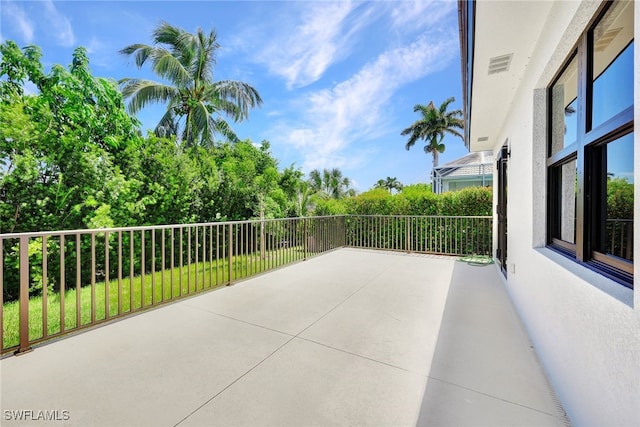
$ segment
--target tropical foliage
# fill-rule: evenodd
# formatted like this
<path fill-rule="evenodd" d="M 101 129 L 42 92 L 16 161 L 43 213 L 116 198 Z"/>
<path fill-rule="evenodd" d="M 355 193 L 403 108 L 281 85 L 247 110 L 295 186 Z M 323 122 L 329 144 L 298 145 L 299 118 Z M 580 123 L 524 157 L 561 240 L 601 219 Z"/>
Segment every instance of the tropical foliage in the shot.
<path fill-rule="evenodd" d="M 309 174 L 309 185 L 311 190 L 318 196 L 322 198 L 328 198 L 339 199 L 347 196 L 351 196 L 355 195 L 355 190 L 351 186 L 351 182 L 349 178 L 345 177 L 340 169 L 334 168 L 332 169 L 323 169 L 322 172 L 317 169 L 312 170 Z"/>
<path fill-rule="evenodd" d="M 68 67 L 54 65 L 49 72 L 44 70 L 39 49 L 32 46 L 21 49 L 11 40 L 0 45 L 2 56 L 0 64 L 0 232 L 15 232 L 194 222 L 233 219 L 292 216 L 309 213 L 310 203 L 301 203 L 309 194 L 302 172 L 291 167 L 281 171 L 267 141 L 257 145 L 249 141 L 217 142 L 208 147 L 177 144 L 176 137 L 141 136 L 138 121 L 127 114 L 122 96 L 115 81 L 93 77 L 85 50 L 78 47 Z M 29 82 L 37 88 L 37 93 L 26 93 L 24 88 Z"/>
<path fill-rule="evenodd" d="M 437 167 L 439 155 L 445 151 L 445 146 L 442 141 L 446 133 L 462 138 L 464 137 L 460 131 L 464 128 L 464 122 L 462 118 L 462 111 L 458 109 L 449 111 L 448 110 L 450 104 L 456 100 L 452 96 L 443 102 L 437 109 L 432 100 L 428 105 L 416 104 L 413 111 L 420 113 L 421 117 L 415 122 L 401 132 L 402 136 L 410 136 L 405 146 L 408 151 L 419 140 L 423 140 L 427 143 L 424 147 L 424 152 L 433 156 L 433 168 Z"/>
<path fill-rule="evenodd" d="M 90 72 L 86 52 L 83 48 L 76 49 L 69 67 L 56 65 L 46 74 L 40 61 L 41 53 L 37 47 L 31 46 L 21 50 L 12 40 L 1 44 L 0 86 L 0 230 L 4 232 L 45 230 L 55 228 L 74 228 L 103 225 L 101 217 L 112 207 L 116 216 L 122 213 L 114 211 L 120 208 L 131 211 L 126 215 L 130 217 L 139 201 L 134 184 L 123 177 L 123 160 L 127 151 L 135 152 L 141 141 L 138 135 L 137 124 L 124 110 L 122 98 L 114 81 L 93 77 Z M 28 81 L 37 88 L 38 95 L 25 93 L 24 86 Z"/>
<path fill-rule="evenodd" d="M 262 101 L 258 91 L 247 83 L 231 80 L 214 81 L 213 67 L 216 61 L 216 52 L 220 47 L 213 29 L 207 34 L 199 27 L 194 35 L 178 28 L 163 21 L 152 33 L 153 45 L 133 44 L 121 50 L 122 55 L 133 56 L 138 69 L 149 61 L 153 72 L 168 83 L 155 82 L 143 79 L 127 78 L 120 81 L 124 97 L 129 100 L 128 106 L 130 113 L 135 114 L 149 103 L 167 103 L 166 111 L 156 127 L 155 132 L 158 136 L 177 136 L 187 146 L 198 145 L 209 146 L 213 144 L 215 134 L 219 134 L 232 141 L 237 141 L 237 137 L 223 116 L 230 118 L 236 122 L 246 119 L 251 108 L 261 105 Z"/>
<path fill-rule="evenodd" d="M 382 188 L 388 190 L 392 194 L 393 190 L 398 191 L 402 190 L 403 184 L 395 177 L 388 177 L 385 179 L 381 179 L 376 182 L 375 188 Z"/>
<path fill-rule="evenodd" d="M 619 177 L 614 177 L 607 180 L 607 217 L 610 219 L 633 219 L 634 208 L 633 204 L 634 198 L 634 184 L 629 182 L 628 179 Z"/>
<path fill-rule="evenodd" d="M 338 214 L 369 215 L 431 215 L 490 216 L 492 212 L 492 189 L 483 187 L 469 187 L 459 191 L 440 194 L 433 193 L 430 186 L 425 184 L 406 185 L 398 194 L 390 194 L 386 189 L 376 188 L 353 197 L 337 200 L 333 199 L 319 201 L 316 208 L 316 213 L 325 215 Z"/>

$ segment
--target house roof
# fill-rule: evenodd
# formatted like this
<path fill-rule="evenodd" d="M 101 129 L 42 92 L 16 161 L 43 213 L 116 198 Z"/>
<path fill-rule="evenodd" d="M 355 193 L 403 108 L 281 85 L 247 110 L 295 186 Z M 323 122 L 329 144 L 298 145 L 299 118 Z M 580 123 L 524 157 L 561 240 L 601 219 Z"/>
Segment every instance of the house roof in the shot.
<path fill-rule="evenodd" d="M 493 155 L 491 151 L 479 151 L 477 152 L 472 152 L 462 157 L 435 168 L 436 174 L 442 177 L 447 176 L 475 176 L 493 173 L 491 168 L 493 161 Z M 491 166 L 488 168 L 483 168 L 480 166 Z"/>

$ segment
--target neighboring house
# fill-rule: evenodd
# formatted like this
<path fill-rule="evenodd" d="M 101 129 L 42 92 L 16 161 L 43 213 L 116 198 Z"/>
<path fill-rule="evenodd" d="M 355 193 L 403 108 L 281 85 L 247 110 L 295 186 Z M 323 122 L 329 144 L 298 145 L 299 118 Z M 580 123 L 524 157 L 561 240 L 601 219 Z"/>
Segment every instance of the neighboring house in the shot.
<path fill-rule="evenodd" d="M 470 151 L 492 150 L 498 163 L 494 166 L 494 253 L 508 290 L 552 384 L 572 423 L 577 426 L 640 426 L 640 309 L 639 268 L 633 255 L 640 252 L 640 235 L 633 218 L 640 215 L 640 192 L 634 181 L 640 182 L 640 142 L 634 131 L 640 119 L 640 83 L 639 50 L 634 43 L 640 21 L 639 5 L 631 1 L 520 1 L 516 2 L 460 0 L 459 4 L 466 142 Z"/>
<path fill-rule="evenodd" d="M 481 151 L 479 152 L 472 152 L 460 158 L 441 166 L 436 167 L 433 172 L 433 191 L 438 194 L 449 191 L 456 191 L 467 187 L 476 186 L 488 187 L 492 185 L 493 177 L 493 155 L 491 151 Z"/>

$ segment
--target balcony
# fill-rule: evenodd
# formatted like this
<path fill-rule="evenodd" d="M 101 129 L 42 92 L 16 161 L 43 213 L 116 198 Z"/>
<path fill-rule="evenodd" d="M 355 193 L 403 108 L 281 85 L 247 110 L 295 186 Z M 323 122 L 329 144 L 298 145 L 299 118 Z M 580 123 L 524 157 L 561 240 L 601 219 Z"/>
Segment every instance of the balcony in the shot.
<path fill-rule="evenodd" d="M 8 342 L 3 351 L 17 350 L 20 355 L 2 359 L 2 425 L 46 425 L 43 419 L 59 425 L 207 426 L 212 425 L 566 425 L 566 420 L 494 266 L 471 265 L 436 253 L 475 252 L 491 239 L 491 220 L 417 217 L 337 217 L 113 230 L 84 230 L 67 239 L 81 248 L 83 239 L 90 241 L 88 271 L 95 271 L 84 284 L 83 254 L 79 251 L 69 258 L 80 273 L 70 274 L 79 287 L 73 297 L 69 313 L 64 302 L 51 310 L 55 298 L 34 297 L 28 290 L 37 266 L 29 260 L 59 260 L 55 276 L 69 276 L 64 251 L 38 257 L 26 249 L 33 240 L 46 249 L 48 240 L 60 241 L 63 232 L 23 235 L 3 235 L 1 248 L 22 250 L 20 284 L 30 298 L 21 300 L 20 318 L 33 319 L 34 307 L 42 305 L 38 327 L 20 324 L 19 343 Z M 128 266 L 130 277 L 121 271 L 126 259 L 143 255 Z M 88 314 L 83 313 L 82 293 L 89 295 Z M 5 262 L 4 278 L 13 275 Z M 142 288 L 136 293 L 129 289 L 137 284 Z M 99 252 L 121 255 L 99 257 Z M 101 286 L 98 278 L 114 286 Z M 114 278 L 109 259 L 116 265 Z"/>

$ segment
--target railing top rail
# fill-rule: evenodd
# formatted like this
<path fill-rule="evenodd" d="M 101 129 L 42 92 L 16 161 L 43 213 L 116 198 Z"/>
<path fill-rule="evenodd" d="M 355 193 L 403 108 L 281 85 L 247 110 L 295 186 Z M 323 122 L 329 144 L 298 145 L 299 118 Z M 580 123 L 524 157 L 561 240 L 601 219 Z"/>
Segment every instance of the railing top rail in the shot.
<path fill-rule="evenodd" d="M 250 224 L 257 224 L 267 222 L 274 222 L 297 221 L 305 219 L 311 220 L 324 219 L 347 218 L 356 218 L 360 217 L 373 218 L 444 218 L 459 219 L 463 218 L 474 219 L 491 219 L 491 216 L 458 216 L 436 215 L 326 215 L 324 216 L 298 217 L 286 218 L 256 219 L 233 221 L 227 221 L 196 223 L 180 224 L 151 225 L 139 226 L 89 229 L 61 230 L 42 231 L 34 232 L 4 233 L 0 233 L 0 239 L 16 239 L 22 237 L 34 238 L 66 235 L 111 233 L 135 231 L 145 231 L 167 229 L 182 229 L 192 227 L 225 226 L 229 225 Z"/>
<path fill-rule="evenodd" d="M 198 223 L 170 224 L 121 227 L 86 229 L 64 230 L 56 230 L 32 232 L 4 233 L 0 233 L 0 239 L 14 239 L 22 237 L 28 237 L 33 238 L 65 235 L 86 234 L 113 233 L 117 232 L 168 229 L 178 229 L 190 227 L 222 226 L 226 225 L 251 224 L 251 223 L 258 224 L 264 222 L 274 222 L 297 221 L 305 219 L 312 219 L 335 218 L 345 217 L 348 215 L 329 215 L 325 216 L 302 217 L 280 218 L 273 218 L 227 221 L 222 221 Z"/>
<path fill-rule="evenodd" d="M 347 215 L 347 217 L 371 217 L 394 218 L 446 218 L 459 219 L 463 218 L 478 219 L 492 219 L 492 216 L 477 216 L 455 215 Z"/>

